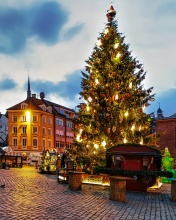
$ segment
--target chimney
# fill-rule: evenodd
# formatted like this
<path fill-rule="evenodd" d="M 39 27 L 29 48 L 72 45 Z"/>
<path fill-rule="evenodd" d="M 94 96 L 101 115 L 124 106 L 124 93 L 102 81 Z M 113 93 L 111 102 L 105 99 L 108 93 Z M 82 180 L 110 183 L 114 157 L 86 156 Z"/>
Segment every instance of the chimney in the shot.
<path fill-rule="evenodd" d="M 36 94 L 32 94 L 32 97 L 35 98 L 36 98 Z"/>

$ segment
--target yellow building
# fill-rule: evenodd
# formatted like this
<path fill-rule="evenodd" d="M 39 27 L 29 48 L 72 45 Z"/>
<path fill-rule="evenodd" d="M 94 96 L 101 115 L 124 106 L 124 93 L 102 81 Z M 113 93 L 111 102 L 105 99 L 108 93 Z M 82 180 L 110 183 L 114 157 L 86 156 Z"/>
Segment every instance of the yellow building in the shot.
<path fill-rule="evenodd" d="M 40 93 L 40 99 L 36 98 L 35 94 L 31 95 L 29 79 L 28 78 L 28 82 L 27 99 L 7 109 L 8 115 L 8 138 L 9 146 L 13 149 L 15 154 L 24 156 L 24 162 L 29 163 L 30 158 L 34 158 L 32 160 L 37 161 L 39 154 L 46 150 L 52 151 L 54 150 L 58 152 L 64 152 L 65 149 L 72 147 L 73 137 L 74 137 L 73 128 L 73 124 L 72 120 L 74 117 L 74 110 L 65 107 L 49 101 L 45 100 L 45 96 L 43 92 Z"/>

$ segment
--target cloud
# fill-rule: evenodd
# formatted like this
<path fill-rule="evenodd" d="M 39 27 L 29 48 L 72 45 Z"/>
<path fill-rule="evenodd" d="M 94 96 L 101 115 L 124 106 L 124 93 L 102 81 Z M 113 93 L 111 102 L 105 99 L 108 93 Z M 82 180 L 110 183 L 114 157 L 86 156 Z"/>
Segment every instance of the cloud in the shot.
<path fill-rule="evenodd" d="M 48 96 L 51 95 L 59 96 L 63 98 L 68 98 L 69 100 L 73 100 L 79 93 L 81 90 L 81 86 L 80 88 L 81 82 L 81 71 L 77 70 L 73 72 L 68 74 L 65 76 L 65 80 L 55 83 L 51 81 L 47 80 L 43 81 L 39 80 L 31 81 L 30 86 L 31 84 L 31 90 L 36 92 L 37 93 L 44 92 L 45 94 L 46 100 Z M 27 82 L 24 87 L 25 90 L 27 90 Z"/>
<path fill-rule="evenodd" d="M 0 91 L 6 91 L 15 89 L 16 86 L 17 88 L 17 84 L 13 79 L 3 76 L 1 80 L 0 81 Z"/>
<path fill-rule="evenodd" d="M 1 7 L 0 10 L 0 53 L 9 54 L 14 54 L 22 51 L 26 47 L 27 42 L 30 38 L 34 38 L 48 45 L 52 45 L 57 43 L 59 38 L 59 34 L 68 19 L 68 13 L 63 9 L 59 3 L 52 1 L 54 2 L 49 2 L 41 3 L 37 5 L 36 4 L 31 6 L 18 8 L 6 7 Z"/>
<path fill-rule="evenodd" d="M 66 30 L 64 34 L 63 35 L 63 39 L 65 40 L 69 40 L 81 31 L 84 26 L 84 24 L 79 24 Z"/>

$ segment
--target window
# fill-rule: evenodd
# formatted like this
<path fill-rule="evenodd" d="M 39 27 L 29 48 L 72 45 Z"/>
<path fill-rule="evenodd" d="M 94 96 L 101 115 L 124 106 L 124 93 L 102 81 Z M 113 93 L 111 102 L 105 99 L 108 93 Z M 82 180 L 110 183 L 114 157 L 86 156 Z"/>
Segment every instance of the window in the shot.
<path fill-rule="evenodd" d="M 56 124 L 62 126 L 63 126 L 63 121 L 64 120 L 60 119 L 57 118 L 56 120 Z"/>
<path fill-rule="evenodd" d="M 56 147 L 60 148 L 64 148 L 64 142 L 58 141 L 56 141 Z"/>
<path fill-rule="evenodd" d="M 27 104 L 23 104 L 25 103 L 21 104 L 21 109 L 26 109 L 27 108 Z"/>
<path fill-rule="evenodd" d="M 66 122 L 67 127 L 73 128 L 73 123 L 69 121 Z"/>
<path fill-rule="evenodd" d="M 26 116 L 24 116 L 26 115 L 22 116 L 22 122 L 26 122 Z"/>
<path fill-rule="evenodd" d="M 17 116 L 12 116 L 13 118 L 12 117 L 13 122 L 17 122 Z"/>
<path fill-rule="evenodd" d="M 37 122 L 38 121 L 38 117 L 35 115 L 33 115 L 33 122 Z"/>
<path fill-rule="evenodd" d="M 17 146 L 17 138 L 13 138 L 13 146 Z"/>
<path fill-rule="evenodd" d="M 27 140 L 28 139 L 24 138 L 22 140 L 22 146 L 25 147 L 27 146 Z"/>
<path fill-rule="evenodd" d="M 51 118 L 48 118 L 48 124 L 52 124 L 52 122 Z"/>
<path fill-rule="evenodd" d="M 33 147 L 37 147 L 38 145 L 38 139 L 34 138 L 33 141 Z"/>
<path fill-rule="evenodd" d="M 66 135 L 67 137 L 72 138 L 74 137 L 74 133 L 70 132 L 67 132 Z"/>
<path fill-rule="evenodd" d="M 34 126 L 32 131 L 33 133 L 34 134 L 38 133 L 38 127 Z"/>
<path fill-rule="evenodd" d="M 48 130 L 48 135 L 51 136 L 52 134 L 50 127 Z"/>
<path fill-rule="evenodd" d="M 51 141 L 49 139 L 48 143 L 48 147 L 51 148 Z"/>
<path fill-rule="evenodd" d="M 46 135 L 46 128 L 44 126 L 42 129 L 42 134 L 45 135 Z"/>
<path fill-rule="evenodd" d="M 24 134 L 28 133 L 25 131 L 27 130 L 26 126 L 23 126 L 22 129 L 22 133 Z"/>
<path fill-rule="evenodd" d="M 44 115 L 42 118 L 42 123 L 46 123 L 46 117 Z"/>
<path fill-rule="evenodd" d="M 45 150 L 46 144 L 46 140 L 44 139 L 43 138 L 42 143 L 43 150 Z"/>
<path fill-rule="evenodd" d="M 43 112 L 44 111 L 46 111 L 46 106 L 44 104 L 42 107 Z"/>
<path fill-rule="evenodd" d="M 66 143 L 66 148 L 69 148 L 67 149 L 72 148 L 72 143 Z"/>
<path fill-rule="evenodd" d="M 17 127 L 13 127 L 13 133 L 16 134 L 17 134 Z"/>
<path fill-rule="evenodd" d="M 56 130 L 56 135 L 63 136 L 64 136 L 64 131 L 60 130 Z"/>

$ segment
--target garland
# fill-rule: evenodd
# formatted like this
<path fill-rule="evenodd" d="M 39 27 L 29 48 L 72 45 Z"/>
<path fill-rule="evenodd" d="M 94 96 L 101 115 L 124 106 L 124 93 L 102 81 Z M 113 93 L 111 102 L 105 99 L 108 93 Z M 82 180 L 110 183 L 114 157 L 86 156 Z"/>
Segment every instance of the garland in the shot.
<path fill-rule="evenodd" d="M 123 176 L 131 177 L 138 176 L 136 177 L 140 176 L 144 176 L 149 177 L 149 176 L 158 177 L 164 177 L 171 178 L 173 177 L 173 173 L 169 171 L 157 171 L 141 170 L 137 171 L 129 170 L 124 170 L 118 169 L 120 170 L 115 170 L 108 168 L 101 167 L 97 167 L 94 169 L 94 173 L 100 173 L 98 174 L 102 173 L 105 174 Z"/>

